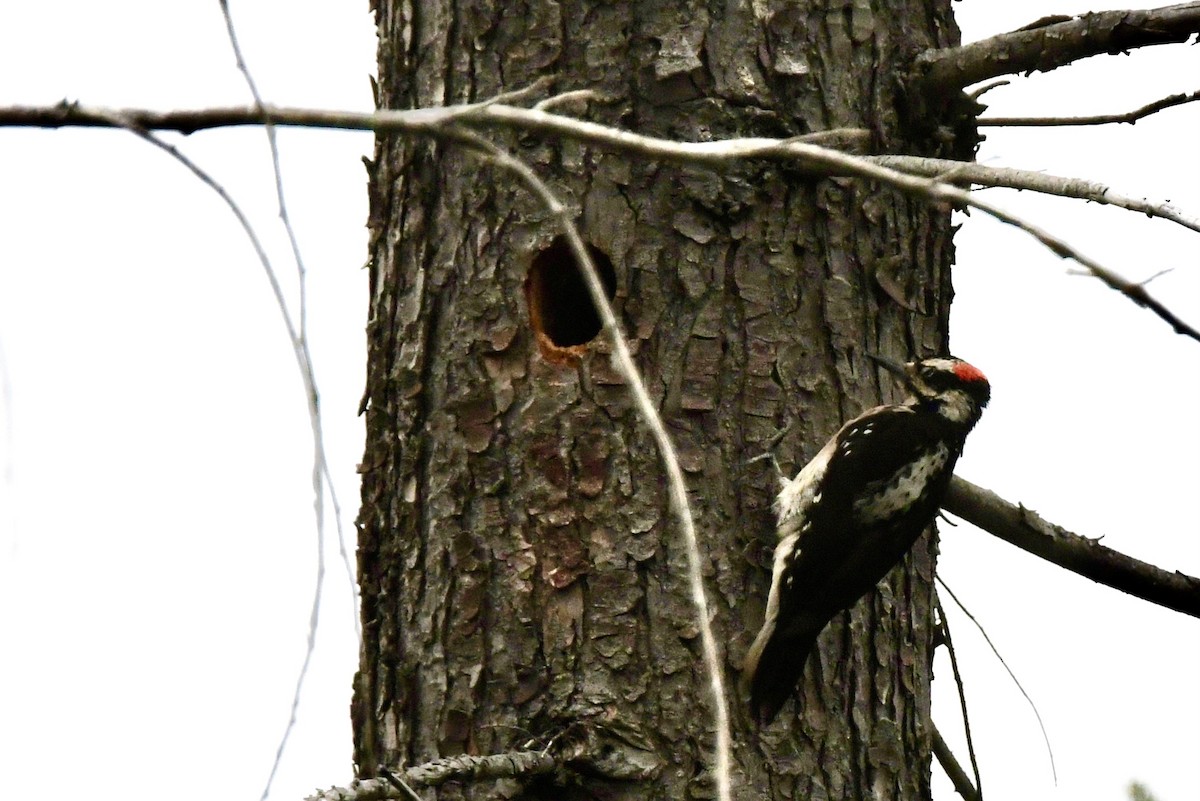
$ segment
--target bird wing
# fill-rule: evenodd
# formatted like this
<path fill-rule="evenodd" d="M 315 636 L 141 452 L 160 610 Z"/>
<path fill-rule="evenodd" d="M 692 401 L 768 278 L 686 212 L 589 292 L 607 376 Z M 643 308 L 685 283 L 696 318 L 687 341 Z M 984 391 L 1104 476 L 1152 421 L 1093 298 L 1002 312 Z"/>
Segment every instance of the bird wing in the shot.
<path fill-rule="evenodd" d="M 778 614 L 786 621 L 796 609 L 815 602 L 811 594 L 820 592 L 830 577 L 845 569 L 849 560 L 861 558 L 865 543 L 860 540 L 863 530 L 880 524 L 905 506 L 903 495 L 923 494 L 929 482 L 939 480 L 952 455 L 946 450 L 929 449 L 933 439 L 925 429 L 925 417 L 903 406 L 874 408 L 844 425 L 822 452 L 826 457 L 818 487 L 807 493 L 806 503 L 795 510 L 796 520 L 788 528 L 798 535 L 789 563 L 781 566 L 784 581 L 798 590 L 783 594 L 787 598 Z"/>

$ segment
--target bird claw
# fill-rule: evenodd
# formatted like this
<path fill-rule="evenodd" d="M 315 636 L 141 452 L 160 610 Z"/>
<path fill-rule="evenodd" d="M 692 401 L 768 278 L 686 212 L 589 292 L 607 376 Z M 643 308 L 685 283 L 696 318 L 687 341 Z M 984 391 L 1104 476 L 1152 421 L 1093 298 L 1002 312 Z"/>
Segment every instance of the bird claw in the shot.
<path fill-rule="evenodd" d="M 769 460 L 773 469 L 776 473 L 781 486 L 786 486 L 789 481 L 784 474 L 778 461 L 773 452 L 769 451 L 747 460 L 747 464 L 752 464 L 759 461 Z"/>
<path fill-rule="evenodd" d="M 786 434 L 790 431 L 792 426 L 790 424 L 780 429 L 768 439 L 766 445 L 767 449 L 763 453 L 748 460 L 746 464 L 752 464 L 759 461 L 769 460 L 776 474 L 781 486 L 786 486 L 789 482 L 789 480 L 783 471 L 773 451 Z"/>

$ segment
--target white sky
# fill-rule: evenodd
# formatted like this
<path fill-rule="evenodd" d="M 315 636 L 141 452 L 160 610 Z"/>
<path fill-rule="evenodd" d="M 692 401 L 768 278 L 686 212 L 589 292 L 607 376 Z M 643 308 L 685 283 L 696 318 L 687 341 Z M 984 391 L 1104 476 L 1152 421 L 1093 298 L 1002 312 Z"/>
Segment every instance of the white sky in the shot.
<path fill-rule="evenodd" d="M 0 786 L 17 798 L 69 779 L 102 795 L 157 796 L 167 781 L 175 798 L 258 797 L 282 732 L 304 647 L 315 569 L 308 424 L 294 362 L 260 267 L 239 228 L 215 196 L 170 159 L 124 132 L 0 130 L 0 469 Z M 952 344 L 991 377 L 995 398 L 961 462 L 959 473 L 1072 529 L 1164 567 L 1200 576 L 1200 347 L 1010 229 L 975 214 L 959 234 Z M 950 609 L 989 798 L 1119 801 L 1130 779 L 1142 780 L 1164 801 L 1200 798 L 1200 622 L 1094 585 L 969 528 L 943 528 L 942 576 L 983 622 L 1042 711 L 1058 759 L 1057 789 L 1033 715 L 966 619 Z M 216 2 L 172 2 L 68 2 L 0 5 L 0 105 L 60 101 L 168 108 L 246 103 Z M 289 204 L 310 273 L 310 324 L 334 475 L 352 539 L 362 428 L 355 414 L 363 378 L 366 195 L 361 156 L 373 147 L 370 135 L 286 130 L 279 132 Z M 375 44 L 367 3 L 233 2 L 240 40 L 264 96 L 277 103 L 367 110 Z M 1199 104 L 1165 112 L 1130 127 L 989 130 L 981 162 L 1105 180 L 1124 193 L 1170 201 L 1200 215 Z M 1200 261 L 1195 232 L 1111 208 L 994 190 L 989 195 L 1136 280 L 1173 266 L 1150 289 L 1195 325 L 1200 325 Z M 322 625 L 307 692 L 272 798 L 289 799 L 350 778 L 349 686 L 357 660 L 348 592 L 331 530 Z M 1200 89 L 1200 48 L 1171 46 L 1097 59 L 988 93 L 994 115 L 1081 114 L 1128 110 L 1167 94 Z M 173 138 L 241 200 L 294 292 L 262 131 L 245 129 Z M 1039 2 L 956 3 L 967 40 L 1020 26 L 1048 12 Z M 957 705 L 947 663 L 939 659 L 934 717 L 957 744 Z M 1054 13 L 1077 13 L 1100 5 L 1061 1 Z M 935 797 L 955 797 L 935 766 Z"/>

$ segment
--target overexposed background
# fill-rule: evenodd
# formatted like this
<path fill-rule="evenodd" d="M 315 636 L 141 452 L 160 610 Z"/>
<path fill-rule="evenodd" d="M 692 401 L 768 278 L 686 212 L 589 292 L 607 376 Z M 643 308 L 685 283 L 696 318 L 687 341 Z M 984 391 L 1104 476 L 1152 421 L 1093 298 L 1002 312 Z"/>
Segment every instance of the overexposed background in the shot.
<path fill-rule="evenodd" d="M 136 797 L 158 795 L 257 797 L 284 729 L 304 648 L 316 569 L 308 426 L 301 384 L 268 284 L 242 232 L 218 198 L 170 158 L 123 131 L 0 129 L 0 785 L 17 798 L 64 779 Z M 959 473 L 1080 533 L 1163 567 L 1200 575 L 1200 347 L 1012 229 L 974 213 L 959 233 L 953 349 L 988 372 L 995 396 L 960 465 Z M 1120 801 L 1130 780 L 1142 781 L 1163 801 L 1200 797 L 1200 622 L 1095 585 L 964 526 L 943 528 L 942 577 L 982 621 L 1042 711 L 1057 757 L 1057 788 L 1034 716 L 967 620 L 947 604 L 967 684 L 985 789 L 991 798 Z M 186 108 L 247 103 L 216 0 L 85 2 L 0 5 L 0 104 L 51 104 L 66 98 L 92 105 Z M 359 158 L 373 149 L 370 134 L 282 129 L 278 132 L 289 206 L 309 272 L 311 345 L 321 388 L 329 457 L 352 549 L 362 426 L 355 414 L 364 379 L 366 177 Z M 987 130 L 981 162 L 1103 180 L 1126 194 L 1171 202 L 1200 215 L 1200 103 L 1119 127 Z M 273 103 L 367 110 L 375 39 L 367 3 L 235 2 L 232 9 L 243 49 L 264 97 Z M 271 798 L 288 800 L 351 777 L 348 702 L 356 657 L 350 596 L 330 525 L 320 634 L 308 685 Z M 1137 281 L 1171 267 L 1150 289 L 1194 325 L 1200 325 L 1200 250 L 1196 233 L 1116 209 L 998 189 L 987 194 Z M 1200 88 L 1199 48 L 1176 44 L 1094 59 L 987 93 L 992 115 L 1073 115 L 1128 110 L 1165 95 Z M 266 241 L 291 297 L 296 282 L 276 206 L 265 135 L 250 128 L 170 137 L 238 197 Z M 1046 13 L 1040 2 L 957 3 L 966 41 L 1021 26 Z M 943 656 L 936 665 L 935 718 L 963 759 L 953 681 Z M 1051 9 L 1062 14 L 1109 7 L 1070 0 Z M 935 796 L 954 795 L 935 765 Z"/>

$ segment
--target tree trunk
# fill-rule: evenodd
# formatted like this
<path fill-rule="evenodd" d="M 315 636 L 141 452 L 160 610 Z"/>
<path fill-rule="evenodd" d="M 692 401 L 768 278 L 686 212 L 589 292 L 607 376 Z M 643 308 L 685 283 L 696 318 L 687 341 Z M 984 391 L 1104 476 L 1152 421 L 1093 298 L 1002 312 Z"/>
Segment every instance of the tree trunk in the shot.
<path fill-rule="evenodd" d="M 361 773 L 457 753 L 499 753 L 590 727 L 622 744 L 575 786 L 446 785 L 438 798 L 540 798 L 677 799 L 712 796 L 712 705 L 700 651 L 679 527 L 669 512 L 659 456 L 600 340 L 586 318 L 591 305 L 572 295 L 571 266 L 554 219 L 512 179 L 452 145 L 381 136 L 371 168 L 369 374 L 359 556 L 365 638 L 353 704 L 355 755 Z M 828 627 L 799 687 L 804 712 L 789 704 L 772 727 L 756 730 L 736 689 L 738 667 L 763 618 L 774 526 L 770 505 L 778 484 L 767 462 L 747 463 L 787 429 L 775 451 L 789 473 L 803 465 L 843 421 L 896 392 L 863 353 L 902 357 L 946 352 L 952 247 L 949 214 L 861 181 L 813 179 L 779 163 L 748 163 L 722 174 L 637 160 L 568 142 L 499 135 L 496 140 L 530 162 L 576 212 L 586 239 L 610 260 L 618 316 L 681 455 L 704 553 L 706 581 L 731 696 L 736 798 L 920 799 L 929 797 L 933 536 L 925 536 L 878 590 Z M 478 101 L 555 74 L 559 90 L 591 88 L 607 98 L 588 109 L 590 119 L 676 139 L 793 135 L 841 127 L 867 128 L 878 151 L 941 155 L 970 149 L 938 111 L 906 101 L 900 79 L 919 50 L 958 43 L 948 0 L 825 3 L 500 2 L 378 1 L 380 108 L 403 108 Z"/>

